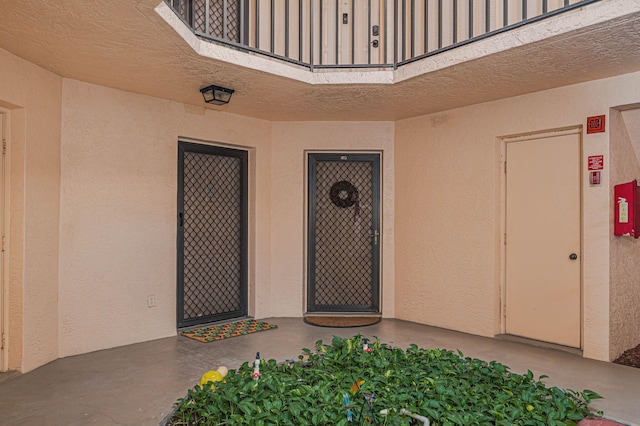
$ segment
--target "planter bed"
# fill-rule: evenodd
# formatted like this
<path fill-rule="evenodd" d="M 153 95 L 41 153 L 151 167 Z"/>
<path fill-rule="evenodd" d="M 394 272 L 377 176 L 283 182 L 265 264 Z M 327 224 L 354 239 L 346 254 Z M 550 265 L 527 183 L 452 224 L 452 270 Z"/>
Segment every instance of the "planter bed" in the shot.
<path fill-rule="evenodd" d="M 535 378 L 530 370 L 525 374 L 510 373 L 508 366 L 493 361 L 489 362 L 464 356 L 461 352 L 438 349 L 423 349 L 413 344 L 405 350 L 380 342 L 376 337 L 370 341 L 359 335 L 348 339 L 334 337 L 331 345 L 318 341 L 314 350 L 303 349 L 298 359 L 278 363 L 274 360 L 259 360 L 259 376 L 253 363 L 244 363 L 238 370 L 231 370 L 223 382 L 198 384 L 176 403 L 176 410 L 166 421 L 166 425 L 358 425 L 362 424 L 395 425 L 426 424 L 412 419 L 404 411 L 426 417 L 432 425 L 546 425 L 561 426 L 576 425 L 579 421 L 592 416 L 599 417 L 602 413 L 592 414 L 588 407 L 590 400 L 601 397 L 591 390 L 575 391 L 546 386 L 542 381 L 545 377 Z"/>

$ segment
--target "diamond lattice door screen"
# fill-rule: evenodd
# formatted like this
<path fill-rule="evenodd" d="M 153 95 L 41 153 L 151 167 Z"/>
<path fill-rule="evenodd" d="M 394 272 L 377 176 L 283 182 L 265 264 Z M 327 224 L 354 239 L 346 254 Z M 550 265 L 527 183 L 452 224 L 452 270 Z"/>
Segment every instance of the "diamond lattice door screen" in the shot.
<path fill-rule="evenodd" d="M 379 312 L 379 259 L 380 163 L 379 154 L 309 154 L 308 205 L 308 271 L 307 312 Z"/>
<path fill-rule="evenodd" d="M 243 151 L 182 142 L 179 145 L 178 187 L 178 328 L 243 316 L 247 313 L 247 153 Z"/>
<path fill-rule="evenodd" d="M 244 40 L 243 33 L 243 13 L 246 8 L 246 0 L 193 0 L 193 26 L 196 31 L 211 36 L 240 43 Z"/>

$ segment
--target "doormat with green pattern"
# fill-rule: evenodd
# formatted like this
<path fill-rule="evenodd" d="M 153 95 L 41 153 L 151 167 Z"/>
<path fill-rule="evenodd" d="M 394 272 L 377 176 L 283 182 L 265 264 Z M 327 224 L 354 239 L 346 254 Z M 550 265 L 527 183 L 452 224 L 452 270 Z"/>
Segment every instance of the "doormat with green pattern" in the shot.
<path fill-rule="evenodd" d="M 179 334 L 205 343 L 222 340 L 228 338 L 245 335 L 262 331 L 265 331 L 277 328 L 277 326 L 262 321 L 252 320 L 243 320 L 215 326 L 207 327 L 184 331 Z"/>

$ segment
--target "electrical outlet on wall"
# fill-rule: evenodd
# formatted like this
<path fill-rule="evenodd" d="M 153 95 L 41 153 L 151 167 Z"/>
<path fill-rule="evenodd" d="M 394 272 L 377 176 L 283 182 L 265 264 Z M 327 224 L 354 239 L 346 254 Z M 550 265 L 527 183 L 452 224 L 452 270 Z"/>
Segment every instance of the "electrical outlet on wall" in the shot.
<path fill-rule="evenodd" d="M 151 308 L 156 306 L 156 300 L 155 295 L 151 295 L 147 296 L 147 304 L 148 308 Z"/>

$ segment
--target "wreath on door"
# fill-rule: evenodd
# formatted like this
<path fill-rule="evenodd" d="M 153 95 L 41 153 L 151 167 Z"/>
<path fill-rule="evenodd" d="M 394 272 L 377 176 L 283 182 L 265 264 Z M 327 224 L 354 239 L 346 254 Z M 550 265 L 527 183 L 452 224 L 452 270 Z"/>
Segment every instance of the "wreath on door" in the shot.
<path fill-rule="evenodd" d="M 341 208 L 347 208 L 353 206 L 358 200 L 358 190 L 351 182 L 347 181 L 340 181 L 333 184 L 330 189 L 330 198 L 333 204 Z"/>

